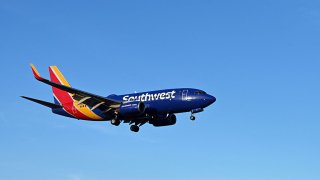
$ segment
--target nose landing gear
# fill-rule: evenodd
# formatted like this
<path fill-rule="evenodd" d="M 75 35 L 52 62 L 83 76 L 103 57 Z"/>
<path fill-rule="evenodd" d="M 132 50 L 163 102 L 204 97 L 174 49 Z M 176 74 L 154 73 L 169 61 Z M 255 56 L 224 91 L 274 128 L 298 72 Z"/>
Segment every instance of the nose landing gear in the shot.
<path fill-rule="evenodd" d="M 190 120 L 194 120 L 197 118 L 193 115 L 196 113 L 198 113 L 203 111 L 203 108 L 199 108 L 191 110 L 191 113 Z"/>

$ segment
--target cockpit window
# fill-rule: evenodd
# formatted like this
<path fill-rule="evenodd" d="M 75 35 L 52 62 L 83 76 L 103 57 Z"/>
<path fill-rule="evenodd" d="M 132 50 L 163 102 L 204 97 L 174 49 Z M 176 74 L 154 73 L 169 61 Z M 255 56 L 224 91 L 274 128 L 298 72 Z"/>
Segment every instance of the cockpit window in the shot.
<path fill-rule="evenodd" d="M 206 94 L 206 92 L 202 91 L 195 91 L 195 94 L 198 95 Z"/>

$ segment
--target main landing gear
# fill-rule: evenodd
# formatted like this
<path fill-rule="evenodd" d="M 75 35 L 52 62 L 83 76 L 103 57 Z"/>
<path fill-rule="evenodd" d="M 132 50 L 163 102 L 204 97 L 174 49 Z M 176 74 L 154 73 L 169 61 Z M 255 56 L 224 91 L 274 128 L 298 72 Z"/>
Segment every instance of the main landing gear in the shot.
<path fill-rule="evenodd" d="M 191 114 L 190 119 L 191 120 L 193 121 L 197 118 L 192 114 Z"/>
<path fill-rule="evenodd" d="M 111 122 L 112 125 L 119 126 L 121 122 L 119 119 L 115 118 L 116 119 L 112 119 Z"/>
<path fill-rule="evenodd" d="M 112 125 L 119 126 L 121 122 L 119 121 L 121 120 L 113 119 L 112 118 L 111 123 Z"/>
<path fill-rule="evenodd" d="M 148 121 L 137 121 L 139 122 L 135 121 L 121 120 L 120 119 L 116 114 L 113 119 L 110 121 L 112 125 L 117 126 L 119 126 L 121 122 L 125 123 L 129 123 L 130 126 L 131 124 L 130 129 L 131 131 L 135 132 L 139 132 L 140 126 L 146 123 Z"/>
<path fill-rule="evenodd" d="M 139 130 L 139 126 L 137 125 L 131 125 L 130 128 L 130 130 L 134 132 L 138 132 Z"/>
<path fill-rule="evenodd" d="M 130 129 L 131 131 L 135 132 L 139 132 L 140 126 L 141 126 L 148 122 L 148 120 L 146 119 L 142 119 L 138 120 L 140 119 L 134 119 L 136 120 L 131 120 L 129 123 L 130 126 L 131 124 Z"/>
<path fill-rule="evenodd" d="M 138 125 L 131 125 L 130 128 L 130 130 L 134 132 L 138 132 L 140 128 L 139 127 Z M 111 124 L 115 126 L 119 126 L 121 122 L 120 120 L 116 119 L 112 119 L 111 122 Z"/>

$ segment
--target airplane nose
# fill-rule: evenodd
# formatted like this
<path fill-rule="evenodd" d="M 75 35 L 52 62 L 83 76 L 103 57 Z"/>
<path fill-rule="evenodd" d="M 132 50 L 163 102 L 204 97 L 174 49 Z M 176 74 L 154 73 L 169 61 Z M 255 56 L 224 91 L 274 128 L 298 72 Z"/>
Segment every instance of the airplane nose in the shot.
<path fill-rule="evenodd" d="M 214 96 L 210 95 L 207 95 L 210 97 L 208 99 L 211 105 L 213 103 L 217 100 L 216 99 Z"/>

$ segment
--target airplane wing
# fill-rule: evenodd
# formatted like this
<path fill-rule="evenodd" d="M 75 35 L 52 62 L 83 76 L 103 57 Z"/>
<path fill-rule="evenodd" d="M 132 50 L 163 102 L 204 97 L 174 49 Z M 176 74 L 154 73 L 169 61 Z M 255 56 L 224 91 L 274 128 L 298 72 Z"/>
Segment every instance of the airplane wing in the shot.
<path fill-rule="evenodd" d="M 78 101 L 78 105 L 82 103 L 92 107 L 91 110 L 98 108 L 107 112 L 111 110 L 112 109 L 120 107 L 121 103 L 123 102 L 112 99 L 104 97 L 87 92 L 80 90 L 67 86 L 61 85 L 63 84 L 58 84 L 47 79 L 41 77 L 39 73 L 33 64 L 31 64 L 32 71 L 34 75 L 34 76 L 37 80 L 54 87 L 59 89 L 73 94 L 73 98 Z"/>

